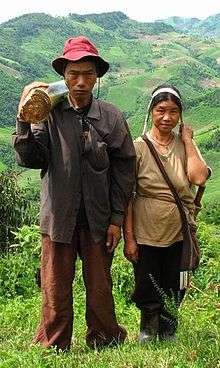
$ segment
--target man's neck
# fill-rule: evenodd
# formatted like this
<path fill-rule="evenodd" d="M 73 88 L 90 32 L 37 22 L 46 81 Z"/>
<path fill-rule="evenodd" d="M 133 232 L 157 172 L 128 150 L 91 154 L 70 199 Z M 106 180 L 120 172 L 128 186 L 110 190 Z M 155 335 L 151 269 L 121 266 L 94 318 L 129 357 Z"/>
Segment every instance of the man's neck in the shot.
<path fill-rule="evenodd" d="M 76 110 L 81 109 L 87 106 L 91 103 L 92 95 L 91 95 L 87 98 L 82 99 L 78 99 L 74 98 L 70 95 L 69 94 L 69 99 L 71 104 Z"/>

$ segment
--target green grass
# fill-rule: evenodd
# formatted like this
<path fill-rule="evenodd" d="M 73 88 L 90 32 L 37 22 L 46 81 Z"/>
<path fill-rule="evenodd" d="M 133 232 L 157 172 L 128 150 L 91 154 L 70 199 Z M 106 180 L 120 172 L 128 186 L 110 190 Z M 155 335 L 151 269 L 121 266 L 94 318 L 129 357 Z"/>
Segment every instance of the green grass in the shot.
<path fill-rule="evenodd" d="M 25 187 L 29 185 L 32 187 L 35 187 L 40 185 L 40 170 L 28 169 L 24 171 L 23 171 L 20 177 L 19 183 L 20 183 L 22 187 Z"/>
<path fill-rule="evenodd" d="M 32 341 L 39 319 L 41 304 L 41 299 L 39 291 L 36 286 L 28 291 L 29 298 L 24 299 L 18 296 L 13 299 L 3 296 L 0 301 L 0 368 L 126 368 L 220 368 L 220 341 L 219 286 L 220 276 L 218 271 L 220 262 L 219 249 L 220 234 L 218 227 L 210 226 L 200 223 L 199 233 L 202 250 L 202 259 L 200 267 L 192 279 L 183 303 L 179 311 L 179 325 L 176 342 L 153 342 L 141 346 L 137 340 L 139 332 L 139 311 L 130 301 L 130 295 L 133 288 L 133 273 L 131 264 L 123 258 L 121 246 L 117 251 L 114 258 L 112 270 L 116 311 L 119 323 L 125 326 L 128 332 L 128 337 L 124 345 L 113 348 L 106 348 L 100 351 L 90 350 L 85 343 L 85 293 L 82 279 L 81 264 L 78 260 L 74 291 L 74 337 L 70 352 L 57 354 L 52 348 L 47 350 L 39 346 L 32 346 Z M 28 267 L 31 268 L 32 246 L 33 240 L 26 238 L 26 246 L 23 250 Z M 8 276 L 10 280 L 14 277 L 12 273 L 17 271 L 15 267 Z M 33 277 L 33 273 L 29 272 L 29 278 Z M 5 284 L 6 288 L 10 288 L 9 284 Z M 16 257 L 13 262 L 16 266 Z"/>
<path fill-rule="evenodd" d="M 193 123 L 192 124 L 195 129 L 200 129 L 208 125 L 216 125 L 220 126 L 220 107 L 216 108 L 211 107 L 207 106 L 201 106 L 201 105 L 197 108 L 195 108 L 188 112 L 184 114 L 184 120 L 189 123 Z"/>
<path fill-rule="evenodd" d="M 38 294 L 29 299 L 24 300 L 17 298 L 0 305 L 0 315 L 1 334 L 0 343 L 0 368 L 69 368 L 73 367 L 90 368 L 128 368 L 185 368 L 189 367 L 200 368 L 217 368 L 219 355 L 219 332 L 217 328 L 218 313 L 217 308 L 217 295 L 214 291 L 201 292 L 190 290 L 180 311 L 180 324 L 177 342 L 164 342 L 150 343 L 141 347 L 137 341 L 139 320 L 139 313 L 133 305 L 127 305 L 120 295 L 116 295 L 116 310 L 119 322 L 128 328 L 128 338 L 125 344 L 116 348 L 107 348 L 101 351 L 93 351 L 86 347 L 84 337 L 86 328 L 84 321 L 84 292 L 78 288 L 75 294 L 75 331 L 74 342 L 70 352 L 57 355 L 53 350 L 46 350 L 38 346 L 31 346 L 32 339 L 39 319 L 40 298 Z"/>
<path fill-rule="evenodd" d="M 204 197 L 204 201 L 208 201 L 216 199 L 216 200 L 220 198 L 220 152 L 210 151 L 205 154 L 204 157 L 207 163 L 212 169 L 212 174 L 211 178 L 207 181 L 206 186 L 206 191 Z"/>
<path fill-rule="evenodd" d="M 5 164 L 4 163 L 0 161 L 0 172 L 5 170 L 7 168 Z"/>
<path fill-rule="evenodd" d="M 11 126 L 9 127 L 0 127 L 0 144 L 1 142 L 4 143 L 10 143 L 11 141 L 11 135 L 15 129 L 15 127 L 11 127 Z"/>

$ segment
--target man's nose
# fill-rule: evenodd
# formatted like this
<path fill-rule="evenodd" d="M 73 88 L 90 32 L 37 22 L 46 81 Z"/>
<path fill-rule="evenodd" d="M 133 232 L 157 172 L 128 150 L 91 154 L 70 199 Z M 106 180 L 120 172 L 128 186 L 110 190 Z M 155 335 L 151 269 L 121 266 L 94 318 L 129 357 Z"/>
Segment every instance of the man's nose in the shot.
<path fill-rule="evenodd" d="M 80 85 L 84 85 L 85 83 L 85 76 L 81 74 L 79 74 L 77 80 L 77 84 Z"/>

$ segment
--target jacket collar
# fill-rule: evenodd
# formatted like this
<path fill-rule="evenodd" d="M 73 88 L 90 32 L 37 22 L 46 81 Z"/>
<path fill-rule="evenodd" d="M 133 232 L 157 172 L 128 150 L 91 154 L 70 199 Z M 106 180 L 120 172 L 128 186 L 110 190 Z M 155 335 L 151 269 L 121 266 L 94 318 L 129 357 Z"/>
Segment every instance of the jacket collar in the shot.
<path fill-rule="evenodd" d="M 91 106 L 88 112 L 87 117 L 93 119 L 100 120 L 101 117 L 99 104 L 97 98 L 96 100 L 93 96 Z M 72 108 L 72 107 L 68 98 L 65 98 L 63 101 L 62 106 L 62 110 L 67 110 Z"/>

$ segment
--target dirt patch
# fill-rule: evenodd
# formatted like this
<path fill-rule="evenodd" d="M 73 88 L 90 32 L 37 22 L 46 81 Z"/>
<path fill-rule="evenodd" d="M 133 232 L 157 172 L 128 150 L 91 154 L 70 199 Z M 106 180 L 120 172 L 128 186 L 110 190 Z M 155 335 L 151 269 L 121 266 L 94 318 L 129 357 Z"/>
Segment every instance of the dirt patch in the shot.
<path fill-rule="evenodd" d="M 22 77 L 21 73 L 16 70 L 1 63 L 0 64 L 0 70 L 1 70 L 7 74 L 11 76 L 11 75 L 16 78 L 19 79 L 23 78 Z"/>
<path fill-rule="evenodd" d="M 218 83 L 214 80 L 210 79 L 205 79 L 200 81 L 200 85 L 205 88 L 213 88 L 218 87 Z"/>

